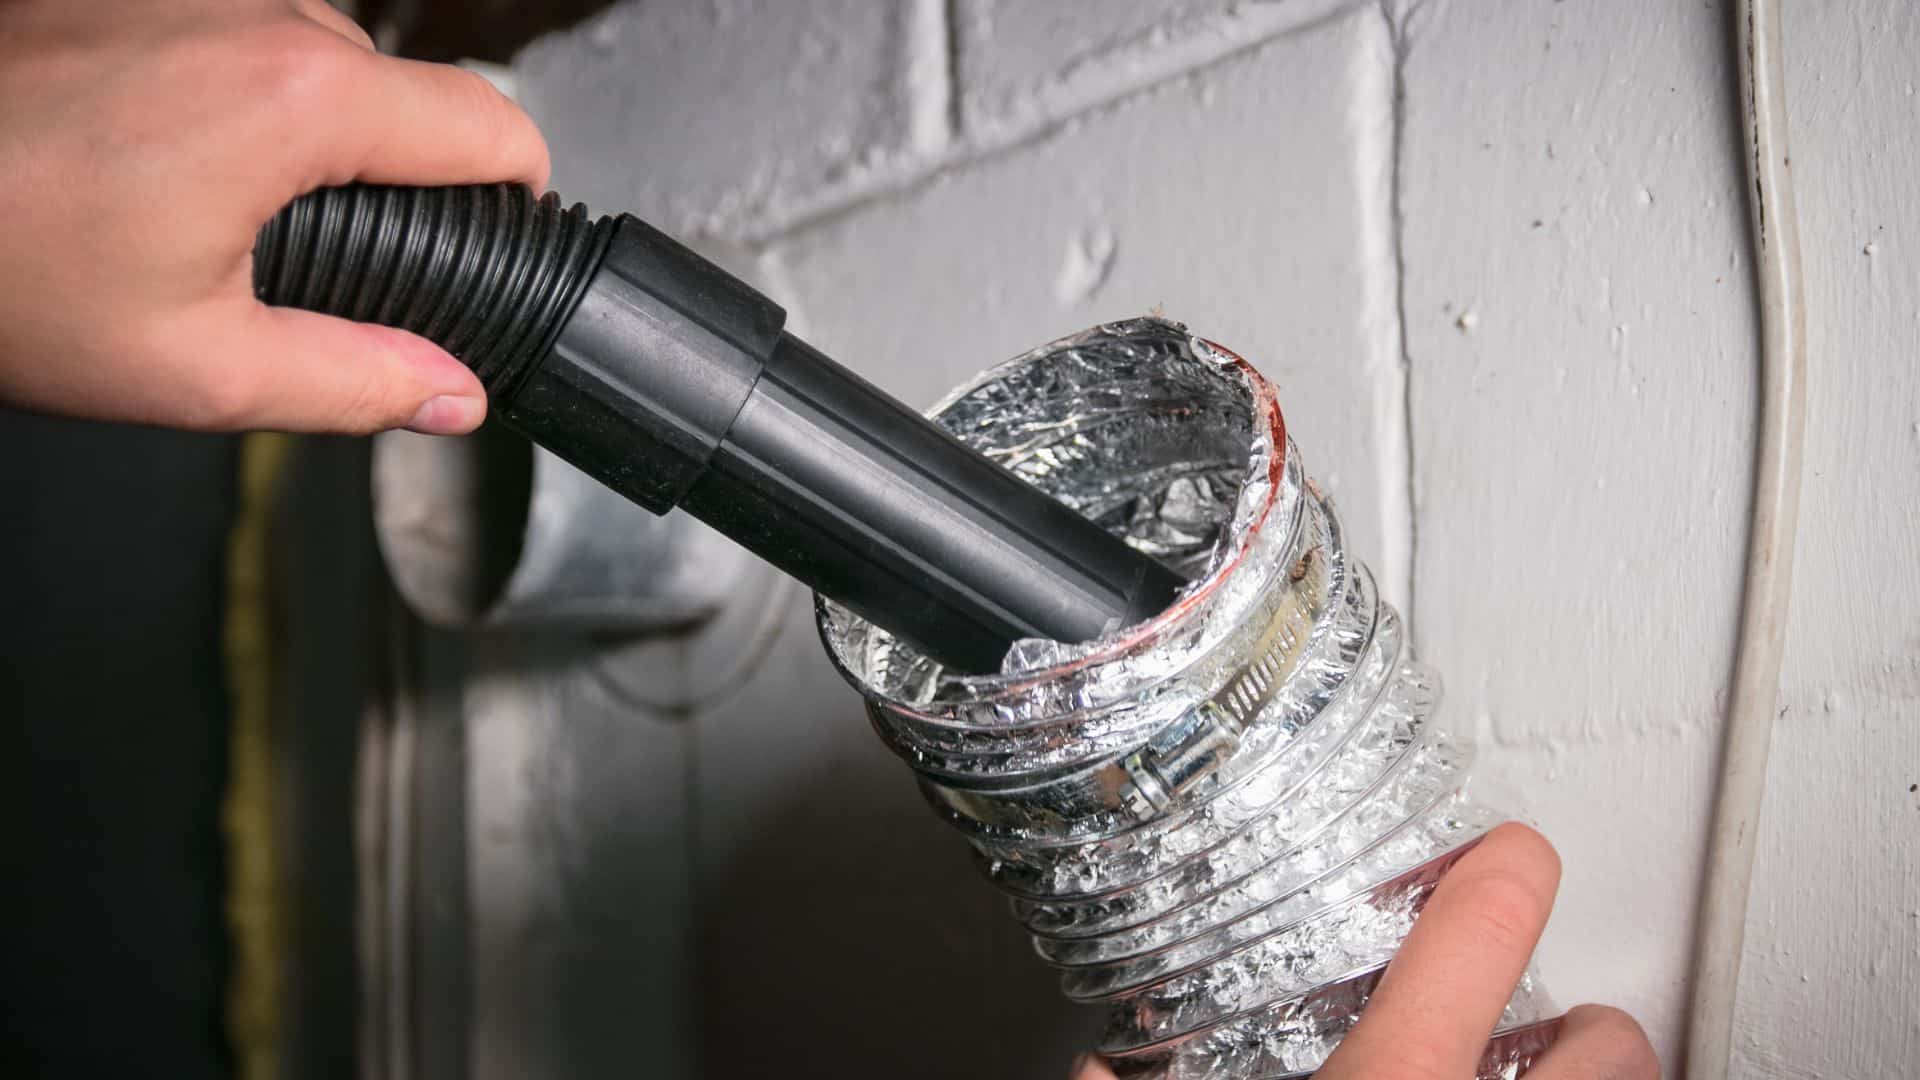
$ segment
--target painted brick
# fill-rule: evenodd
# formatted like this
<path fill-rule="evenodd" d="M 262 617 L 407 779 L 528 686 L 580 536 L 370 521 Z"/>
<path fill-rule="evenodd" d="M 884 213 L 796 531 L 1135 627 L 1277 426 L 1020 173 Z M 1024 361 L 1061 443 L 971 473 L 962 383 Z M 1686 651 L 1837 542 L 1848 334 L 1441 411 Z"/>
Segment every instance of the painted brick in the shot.
<path fill-rule="evenodd" d="M 1067 115 L 1189 67 L 1196 67 L 1264 38 L 1323 17 L 1336 8 L 1361 6 L 1354 0 L 1296 0 L 1251 4 L 1238 0 L 1105 0 L 1097 4 L 1029 3 L 1018 0 L 960 0 L 954 7 L 954 34 L 962 128 L 972 136 L 989 138 L 1001 131 Z"/>
<path fill-rule="evenodd" d="M 515 59 L 519 97 L 545 130 L 554 156 L 554 184 L 565 194 L 601 209 L 632 211 L 677 234 L 736 236 L 757 216 L 908 148 L 913 129 L 909 76 L 909 6 L 848 0 L 790 3 L 775 0 L 719 0 L 709 3 L 623 3 L 579 26 L 536 42 Z"/>
<path fill-rule="evenodd" d="M 1515 788 L 1563 855 L 1568 875 L 1541 957 L 1548 984 L 1562 999 L 1616 1002 L 1639 1017 L 1670 1064 L 1678 1047 L 1711 775 L 1736 620 L 1750 495 L 1755 342 L 1726 14 L 1698 7 L 1626 10 L 1615 5 L 1416 6 L 1407 27 L 1401 201 L 1415 475 L 1415 618 L 1423 653 L 1447 675 L 1455 717 L 1479 727 L 1485 768 Z"/>

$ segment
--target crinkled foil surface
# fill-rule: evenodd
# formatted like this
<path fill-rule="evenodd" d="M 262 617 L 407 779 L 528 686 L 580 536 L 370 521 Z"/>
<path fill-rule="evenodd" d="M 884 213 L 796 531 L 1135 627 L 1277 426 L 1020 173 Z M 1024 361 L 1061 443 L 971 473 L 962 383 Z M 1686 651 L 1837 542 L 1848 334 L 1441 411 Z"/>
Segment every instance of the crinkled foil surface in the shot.
<path fill-rule="evenodd" d="M 1101 325 L 991 369 L 935 409 L 940 425 L 1194 581 L 1166 614 L 1090 643 L 1021 642 L 994 676 L 954 674 L 830 602 L 819 603 L 820 632 L 837 665 L 864 696 L 877 731 L 913 768 L 933 809 L 966 835 L 984 875 L 1005 893 L 1070 998 L 1107 1007 L 1109 1023 L 1100 1048 L 1123 1077 L 1230 1078 L 1303 1076 L 1319 1066 L 1348 1030 L 1442 872 L 1501 818 L 1472 801 L 1466 787 L 1470 747 L 1433 726 L 1438 677 L 1408 656 L 1398 614 L 1378 599 L 1369 571 L 1345 551 L 1337 514 L 1302 471 L 1270 388 L 1246 362 L 1162 319 Z M 1555 1011 L 1529 975 L 1516 992 L 1482 1063 L 1482 1077 L 1518 1077 L 1552 1039 Z"/>

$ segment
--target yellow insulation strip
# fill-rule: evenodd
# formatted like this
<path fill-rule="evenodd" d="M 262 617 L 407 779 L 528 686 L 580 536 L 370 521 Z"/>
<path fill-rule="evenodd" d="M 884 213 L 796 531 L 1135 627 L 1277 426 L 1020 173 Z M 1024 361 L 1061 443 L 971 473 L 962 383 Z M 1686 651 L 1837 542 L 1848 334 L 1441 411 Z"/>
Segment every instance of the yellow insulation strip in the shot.
<path fill-rule="evenodd" d="M 286 435 L 263 433 L 244 436 L 241 440 L 238 503 L 229 538 L 224 650 L 230 699 L 229 778 L 222 811 L 227 847 L 227 912 L 232 953 L 226 1012 L 239 1080 L 271 1080 L 275 1076 L 280 1004 L 280 930 L 283 910 L 276 872 L 271 743 L 274 642 L 268 575 L 270 520 L 274 490 L 292 440 Z"/>

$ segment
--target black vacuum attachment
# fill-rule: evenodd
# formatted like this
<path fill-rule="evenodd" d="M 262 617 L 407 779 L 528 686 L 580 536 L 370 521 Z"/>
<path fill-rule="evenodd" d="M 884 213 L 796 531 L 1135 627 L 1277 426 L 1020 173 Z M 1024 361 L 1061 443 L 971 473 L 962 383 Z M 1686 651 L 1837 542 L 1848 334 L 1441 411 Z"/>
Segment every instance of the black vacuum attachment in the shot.
<path fill-rule="evenodd" d="M 486 387 L 494 416 L 656 514 L 680 506 L 815 589 L 962 671 L 994 671 L 1013 640 L 1032 637 L 1078 642 L 1159 612 L 1182 583 L 1178 576 L 960 443 L 917 414 L 781 329 L 786 313 L 766 297 L 630 214 L 591 220 L 586 210 L 511 184 L 444 188 L 349 187 L 319 190 L 292 203 L 261 230 L 254 252 L 255 291 L 263 301 L 407 329 L 433 340 L 473 369 Z"/>

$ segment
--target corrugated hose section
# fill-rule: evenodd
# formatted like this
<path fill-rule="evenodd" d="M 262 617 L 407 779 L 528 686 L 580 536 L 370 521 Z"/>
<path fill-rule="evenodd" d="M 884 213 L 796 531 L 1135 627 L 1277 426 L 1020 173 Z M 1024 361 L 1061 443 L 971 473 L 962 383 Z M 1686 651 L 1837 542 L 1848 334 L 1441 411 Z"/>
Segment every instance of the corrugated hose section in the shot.
<path fill-rule="evenodd" d="M 592 219 L 583 204 L 564 209 L 555 193 L 537 199 L 522 185 L 497 184 L 435 188 L 357 185 L 317 190 L 291 203 L 261 230 L 254 249 L 254 288 L 264 302 L 402 328 L 433 340 L 474 370 L 495 401 L 509 400 L 532 362 L 544 354 L 572 310 L 605 249 L 613 219 Z"/>

